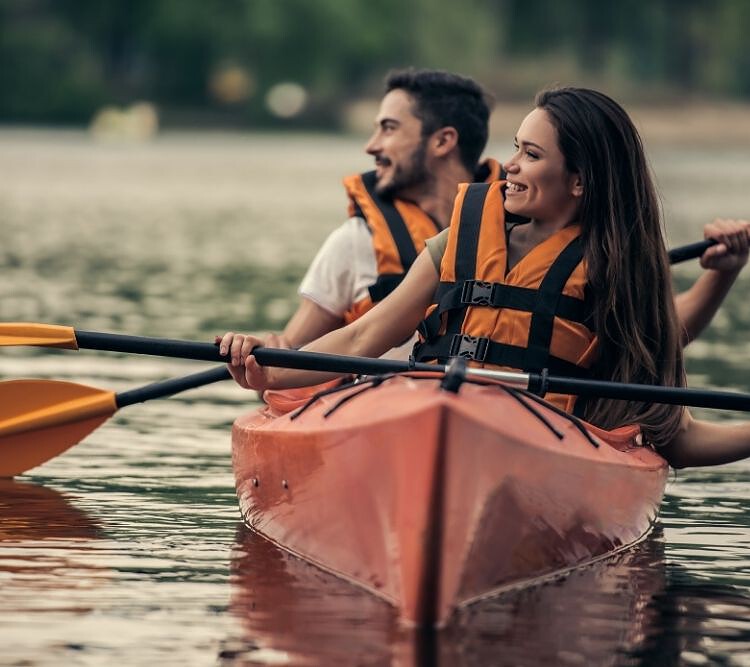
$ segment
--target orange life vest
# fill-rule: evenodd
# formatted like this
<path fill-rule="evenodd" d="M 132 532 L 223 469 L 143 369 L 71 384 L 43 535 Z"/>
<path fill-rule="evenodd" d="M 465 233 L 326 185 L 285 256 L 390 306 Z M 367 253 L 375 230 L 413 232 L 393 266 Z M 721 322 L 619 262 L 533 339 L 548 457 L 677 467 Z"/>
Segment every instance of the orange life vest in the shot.
<path fill-rule="evenodd" d="M 507 246 L 503 188 L 504 180 L 488 184 L 465 184 L 460 187 L 451 223 L 446 250 L 441 263 L 440 281 L 435 300 L 420 328 L 422 341 L 415 346 L 415 360 L 446 362 L 450 357 L 463 356 L 473 365 L 537 372 L 546 369 L 556 375 L 583 376 L 595 357 L 596 343 L 586 291 L 587 282 L 579 227 L 573 224 L 559 231 L 534 248 L 511 269 L 507 269 Z M 565 410 L 572 411 L 575 399 L 567 396 L 546 396 Z"/>
<path fill-rule="evenodd" d="M 352 305 L 343 317 L 347 324 L 359 318 L 396 288 L 425 245 L 425 240 L 441 231 L 440 226 L 426 213 L 415 204 L 398 198 L 392 199 L 380 196 L 375 192 L 376 178 L 375 170 L 361 174 L 355 174 L 344 179 L 344 185 L 350 199 L 349 215 L 363 218 L 371 233 L 377 268 L 377 281 L 368 288 L 369 295 Z M 475 177 L 478 181 L 491 182 L 501 178 L 501 167 L 497 161 L 488 158 L 480 165 Z"/>
<path fill-rule="evenodd" d="M 440 226 L 415 204 L 404 200 L 383 198 L 375 192 L 375 171 L 353 175 L 343 180 L 350 198 L 349 215 L 363 218 L 371 232 L 377 267 L 377 281 L 368 289 L 370 295 L 353 304 L 345 314 L 344 319 L 347 324 L 357 319 L 396 288 L 419 253 L 425 247 L 425 240 L 440 232 Z M 335 385 L 336 381 L 322 385 L 283 390 L 267 390 L 262 397 L 265 402 L 280 413 L 284 413 L 302 405 L 321 389 Z M 488 159 L 481 163 L 475 177 L 479 181 L 491 182 L 496 181 L 503 176 L 500 164 L 496 160 Z"/>

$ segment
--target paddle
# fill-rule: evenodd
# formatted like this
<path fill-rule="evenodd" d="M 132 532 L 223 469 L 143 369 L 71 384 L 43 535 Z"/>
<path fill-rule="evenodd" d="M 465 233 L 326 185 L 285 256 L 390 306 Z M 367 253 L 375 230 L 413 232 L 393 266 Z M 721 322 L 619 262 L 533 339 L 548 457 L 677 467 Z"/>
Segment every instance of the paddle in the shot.
<path fill-rule="evenodd" d="M 705 251 L 710 247 L 718 243 L 717 239 L 706 239 L 702 241 L 674 248 L 668 251 L 670 264 L 680 263 L 684 261 L 702 256 Z"/>
<path fill-rule="evenodd" d="M 224 380 L 230 377 L 225 366 L 182 377 L 154 383 L 118 394 L 74 383 L 49 380 L 13 380 L 0 382 L 0 477 L 13 477 L 43 463 L 71 447 L 113 415 L 120 408 Z"/>
<path fill-rule="evenodd" d="M 586 396 L 746 411 L 750 411 L 750 395 L 732 392 L 666 387 L 590 380 L 533 373 L 520 373 L 469 368 L 466 377 L 497 380 L 529 389 L 537 393 L 549 392 Z M 42 324 L 0 323 L 0 345 L 34 345 L 105 350 L 211 361 L 229 361 L 227 356 L 222 357 L 214 344 L 181 340 L 142 337 L 85 331 L 76 331 L 69 327 Z M 446 366 L 386 359 L 376 359 L 262 347 L 253 351 L 257 361 L 263 365 L 334 373 L 375 375 L 388 373 L 414 371 L 445 372 Z"/>

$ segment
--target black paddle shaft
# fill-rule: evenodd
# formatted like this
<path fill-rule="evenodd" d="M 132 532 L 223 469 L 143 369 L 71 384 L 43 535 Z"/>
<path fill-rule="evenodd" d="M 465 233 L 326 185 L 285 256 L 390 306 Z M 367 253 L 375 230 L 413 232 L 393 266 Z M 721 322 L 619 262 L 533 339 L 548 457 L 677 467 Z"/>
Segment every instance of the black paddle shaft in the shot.
<path fill-rule="evenodd" d="M 117 352 L 131 353 L 206 361 L 229 361 L 229 357 L 220 355 L 218 346 L 208 343 L 204 343 L 174 339 L 145 337 L 80 330 L 75 330 L 76 341 L 79 348 Z"/>
<path fill-rule="evenodd" d="M 378 374 L 410 371 L 434 371 L 443 369 L 431 364 L 384 359 L 375 359 L 284 349 L 257 347 L 253 352 L 259 364 L 278 367 L 336 373 L 357 374 Z M 156 338 L 77 330 L 75 336 L 79 348 L 207 361 L 230 362 L 230 356 L 220 354 L 218 346 L 214 344 L 175 339 Z"/>
<path fill-rule="evenodd" d="M 684 261 L 702 256 L 705 251 L 710 247 L 718 243 L 716 239 L 705 239 L 705 240 L 671 249 L 668 253 L 670 264 L 676 264 Z"/>
<path fill-rule="evenodd" d="M 183 391 L 213 383 L 230 379 L 230 374 L 226 366 L 218 366 L 211 369 L 186 376 L 153 383 L 139 388 L 115 394 L 116 407 L 121 408 L 153 399 L 167 397 Z"/>
<path fill-rule="evenodd" d="M 732 392 L 646 385 L 549 376 L 544 385 L 548 391 L 581 396 L 597 397 L 635 401 L 732 410 L 750 412 L 750 395 Z M 530 385 L 533 386 L 545 381 L 538 374 L 530 374 Z"/>

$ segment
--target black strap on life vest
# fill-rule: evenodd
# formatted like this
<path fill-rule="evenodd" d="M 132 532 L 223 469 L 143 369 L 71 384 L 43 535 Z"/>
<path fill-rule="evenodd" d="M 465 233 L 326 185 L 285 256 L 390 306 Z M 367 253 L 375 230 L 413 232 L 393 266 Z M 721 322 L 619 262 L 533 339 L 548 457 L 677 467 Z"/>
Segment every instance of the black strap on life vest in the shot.
<path fill-rule="evenodd" d="M 486 306 L 499 309 L 504 308 L 529 312 L 533 312 L 538 298 L 538 290 L 499 283 L 494 283 L 476 280 L 468 280 L 459 285 L 453 282 L 440 282 L 433 301 L 438 305 L 424 321 L 422 331 L 425 338 L 433 338 L 438 332 L 440 325 L 440 317 L 444 312 L 471 306 Z M 591 304 L 587 301 L 561 294 L 557 303 L 556 315 L 567 320 L 586 325 L 589 329 L 593 329 Z"/>
<path fill-rule="evenodd" d="M 549 351 L 552 337 L 555 316 L 584 324 L 591 328 L 591 310 L 586 301 L 563 295 L 562 291 L 570 276 L 584 257 L 580 236 L 572 240 L 550 266 L 538 289 L 525 288 L 474 280 L 482 212 L 489 185 L 470 185 L 466 192 L 462 208 L 456 254 L 455 283 L 442 282 L 436 294 L 438 306 L 420 326 L 420 332 L 426 340 L 415 348 L 415 358 L 419 361 L 437 360 L 443 362 L 455 355 L 484 363 L 521 369 L 527 372 L 540 372 L 544 367 L 555 373 L 580 376 L 586 372 L 571 362 L 552 356 Z M 527 348 L 497 342 L 485 337 L 473 337 L 460 333 L 468 307 L 510 308 L 532 313 Z M 442 314 L 446 319 L 445 335 L 438 335 Z"/>
<path fill-rule="evenodd" d="M 486 337 L 475 337 L 464 334 L 455 334 L 448 336 L 440 336 L 434 341 L 426 341 L 415 345 L 414 358 L 418 362 L 437 361 L 444 364 L 453 356 L 460 356 L 473 361 L 519 369 L 525 372 L 541 372 L 542 369 L 526 368 L 528 348 L 495 342 Z M 548 354 L 546 368 L 552 374 L 575 377 L 588 377 L 588 371 L 567 360 Z"/>
<path fill-rule="evenodd" d="M 464 196 L 460 217 L 455 260 L 455 272 L 456 284 L 471 279 L 476 275 L 476 260 L 478 251 L 479 235 L 484 204 L 491 185 L 483 182 L 469 185 Z M 446 334 L 452 335 L 460 333 L 464 318 L 465 307 L 448 311 L 446 323 Z"/>
<path fill-rule="evenodd" d="M 555 316 L 561 316 L 558 308 L 561 298 L 563 289 L 575 269 L 583 258 L 583 247 L 580 236 L 572 240 L 557 257 L 545 275 L 538 289 L 538 297 L 532 313 L 527 350 L 525 368 L 539 370 L 545 367 L 550 356 L 550 350 Z"/>
<path fill-rule="evenodd" d="M 401 274 L 379 274 L 375 283 L 368 288 L 371 300 L 375 303 L 382 300 L 396 289 L 415 260 L 418 253 L 405 222 L 391 199 L 380 196 L 375 189 L 377 180 L 375 170 L 361 174 L 362 181 L 368 194 L 383 216 L 396 246 L 400 262 L 405 271 Z M 488 186 L 485 182 L 491 175 L 491 170 L 487 164 L 481 164 L 475 175 L 476 185 L 485 185 L 485 197 Z M 365 218 L 360 206 L 354 201 L 356 216 Z M 435 227 L 435 232 L 439 233 L 441 229 L 437 222 L 431 219 Z M 527 222 L 528 220 L 519 216 L 512 217 L 519 222 Z M 500 178 L 505 179 L 505 172 L 501 167 L 500 172 Z M 474 252 L 474 263 L 476 256 Z"/>
<path fill-rule="evenodd" d="M 401 273 L 399 274 L 378 274 L 376 282 L 368 287 L 368 291 L 372 302 L 376 303 L 386 298 L 390 293 L 394 291 L 403 280 L 406 274 Z"/>
<path fill-rule="evenodd" d="M 418 253 L 406 223 L 391 199 L 380 196 L 375 189 L 377 180 L 375 170 L 361 174 L 363 184 L 368 194 L 383 216 L 396 246 L 400 262 L 404 270 L 403 274 L 393 274 L 379 275 L 375 283 L 368 290 L 372 301 L 377 302 L 383 299 L 398 286 L 404 275 L 416 259 Z M 361 208 L 357 206 L 355 201 L 355 214 L 364 217 Z M 439 226 L 435 223 L 436 233 L 440 231 Z"/>

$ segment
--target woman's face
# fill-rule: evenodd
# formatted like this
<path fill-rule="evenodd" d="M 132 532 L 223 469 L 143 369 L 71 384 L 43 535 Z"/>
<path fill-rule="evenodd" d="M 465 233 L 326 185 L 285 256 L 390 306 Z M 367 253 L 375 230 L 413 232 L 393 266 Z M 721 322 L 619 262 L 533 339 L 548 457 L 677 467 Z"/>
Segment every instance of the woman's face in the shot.
<path fill-rule="evenodd" d="M 575 219 L 583 191 L 578 174 L 569 172 L 565 164 L 565 159 L 558 146 L 557 131 L 545 110 L 536 107 L 526 117 L 519 128 L 514 143 L 516 151 L 504 165 L 507 175 L 507 185 L 505 191 L 505 208 L 509 212 L 533 219 L 538 222 L 550 224 L 560 228 Z"/>

